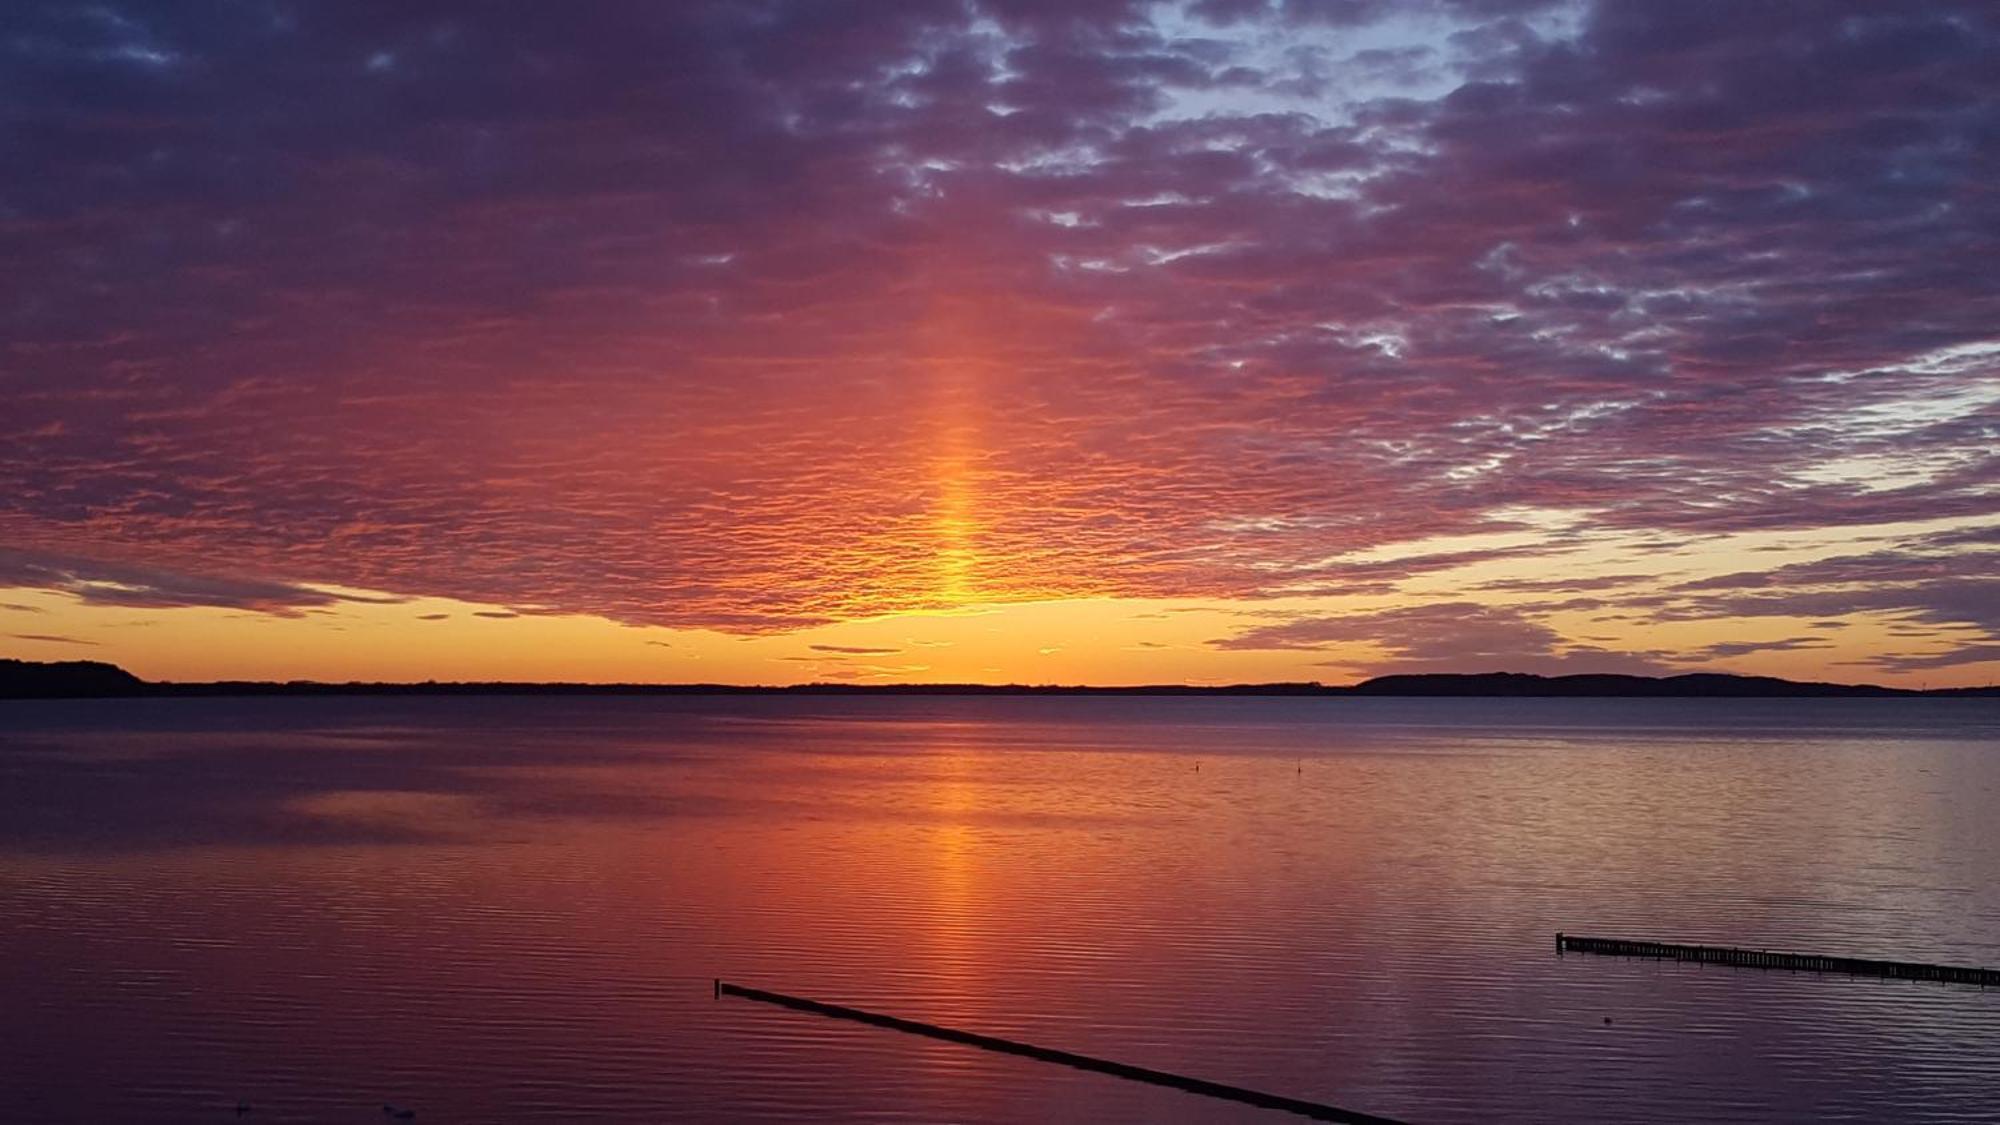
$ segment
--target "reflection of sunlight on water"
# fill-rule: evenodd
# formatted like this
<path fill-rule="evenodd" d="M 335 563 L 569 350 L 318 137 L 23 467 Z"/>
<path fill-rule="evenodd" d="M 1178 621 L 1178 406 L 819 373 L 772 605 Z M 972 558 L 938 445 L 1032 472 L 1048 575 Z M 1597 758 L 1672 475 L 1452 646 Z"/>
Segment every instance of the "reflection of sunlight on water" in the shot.
<path fill-rule="evenodd" d="M 981 889 L 979 844 L 972 819 L 978 810 L 979 786 L 974 752 L 948 749 L 924 761 L 934 771 L 929 778 L 930 798 L 938 821 L 927 835 L 932 847 L 926 863 L 930 899 L 927 917 L 919 920 L 929 973 L 943 995 L 953 998 L 954 1018 L 975 1022 L 990 1009 L 993 961 L 986 946 L 991 932 Z M 926 1051 L 920 1057 L 927 1068 L 957 1071 L 976 1064 L 962 1051 Z"/>

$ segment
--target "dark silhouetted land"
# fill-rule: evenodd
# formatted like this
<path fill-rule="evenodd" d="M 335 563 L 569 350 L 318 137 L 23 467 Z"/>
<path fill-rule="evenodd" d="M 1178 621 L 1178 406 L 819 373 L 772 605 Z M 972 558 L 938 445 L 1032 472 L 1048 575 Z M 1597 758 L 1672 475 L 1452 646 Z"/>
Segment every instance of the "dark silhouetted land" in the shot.
<path fill-rule="evenodd" d="M 34 662 L 0 658 L 0 698 L 65 698 L 143 695 L 156 688 L 113 664 L 92 661 Z"/>
<path fill-rule="evenodd" d="M 1778 697 L 1881 697 L 1904 696 L 2000 695 L 2000 687 L 1917 690 L 1870 685 L 1788 680 L 1782 678 L 1715 673 L 1694 673 L 1663 677 L 1610 674 L 1583 674 L 1552 677 L 1505 673 L 1388 675 L 1368 680 L 1344 690 L 1352 694 L 1401 696 L 1739 698 Z"/>
<path fill-rule="evenodd" d="M 1710 673 L 1656 677 L 1588 674 L 1551 677 L 1518 673 L 1388 675 L 1346 686 L 1301 681 L 1214 686 L 1154 685 L 1104 687 L 1057 685 L 902 684 L 871 685 L 819 683 L 785 686 L 753 686 L 718 684 L 627 684 L 424 681 L 415 683 L 283 681 L 148 682 L 110 663 L 83 661 L 47 663 L 0 659 L 0 699 L 307 695 L 695 695 L 718 694 L 841 695 L 1321 696 L 1755 698 L 2000 697 L 2000 686 L 1922 690 Z"/>

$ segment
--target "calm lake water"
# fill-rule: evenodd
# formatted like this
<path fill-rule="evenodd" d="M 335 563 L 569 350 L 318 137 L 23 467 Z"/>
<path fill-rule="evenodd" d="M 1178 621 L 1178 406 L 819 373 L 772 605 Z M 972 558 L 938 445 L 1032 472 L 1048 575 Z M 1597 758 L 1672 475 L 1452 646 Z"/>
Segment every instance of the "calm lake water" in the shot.
<path fill-rule="evenodd" d="M 417 1109 L 419 1122 L 1297 1120 L 1179 1093 L 711 995 L 719 977 L 1421 1122 L 2000 1121 L 2000 990 L 1554 955 L 1556 930 L 2000 966 L 2000 703 L 1970 700 L 1798 701 L 791 698 L 180 700 L 0 705 L 0 1120 L 28 1122 L 226 1122 L 243 1098 L 254 1122 L 380 1122 L 385 1101 Z"/>

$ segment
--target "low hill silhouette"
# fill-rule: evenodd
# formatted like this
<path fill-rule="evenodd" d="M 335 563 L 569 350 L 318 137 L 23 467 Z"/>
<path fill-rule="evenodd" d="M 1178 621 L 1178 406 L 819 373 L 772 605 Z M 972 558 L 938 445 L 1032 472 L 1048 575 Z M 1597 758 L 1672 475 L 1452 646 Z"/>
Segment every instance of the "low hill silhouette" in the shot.
<path fill-rule="evenodd" d="M 1950 694 L 1954 692 L 1924 692 L 1880 686 L 1794 681 L 1773 677 L 1712 673 L 1694 673 L 1662 677 L 1615 674 L 1577 674 L 1552 677 L 1505 672 L 1480 674 L 1421 674 L 1381 676 L 1353 686 L 1350 692 L 1363 695 L 1420 696 L 1749 698 L 1760 697 L 1870 697 Z"/>
<path fill-rule="evenodd" d="M 115 665 L 94 661 L 36 662 L 0 658 L 0 698 L 76 698 L 124 696 L 144 693 L 150 685 Z"/>
<path fill-rule="evenodd" d="M 110 663 L 84 661 L 45 663 L 0 658 L 0 698 L 195 697 L 301 695 L 696 695 L 700 694 L 895 695 L 1291 696 L 1740 698 L 2000 697 L 2000 686 L 1921 690 L 1714 673 L 1695 673 L 1663 677 L 1605 674 L 1547 676 L 1519 673 L 1386 675 L 1348 686 L 1293 682 L 1209 686 L 1159 685 L 1101 687 L 1057 685 L 907 684 L 868 685 L 820 683 L 773 687 L 715 684 L 616 684 L 499 682 L 331 683 L 308 681 L 147 682 Z"/>

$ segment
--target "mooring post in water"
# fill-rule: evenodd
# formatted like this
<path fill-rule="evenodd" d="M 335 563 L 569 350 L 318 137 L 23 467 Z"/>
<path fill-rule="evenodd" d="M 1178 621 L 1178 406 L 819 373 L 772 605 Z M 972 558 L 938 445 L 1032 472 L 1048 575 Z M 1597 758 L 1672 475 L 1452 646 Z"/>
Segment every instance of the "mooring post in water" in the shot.
<path fill-rule="evenodd" d="M 1310 1119 L 1362 1125 L 1402 1125 L 1393 1119 L 1070 1052 L 725 982 L 716 980 L 716 996 L 728 995 L 802 1011 L 1081 1069 L 1219 1099 L 1296 1114 Z"/>

